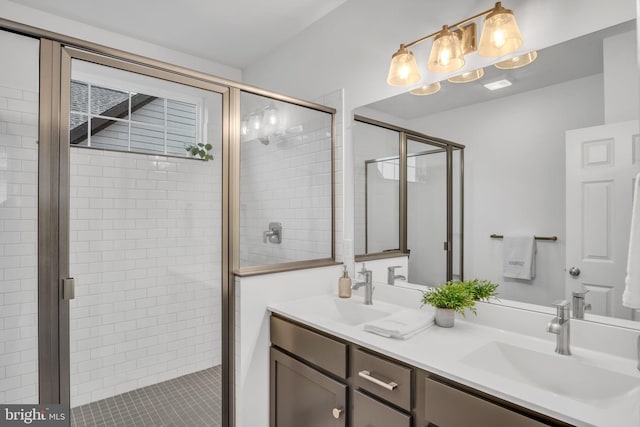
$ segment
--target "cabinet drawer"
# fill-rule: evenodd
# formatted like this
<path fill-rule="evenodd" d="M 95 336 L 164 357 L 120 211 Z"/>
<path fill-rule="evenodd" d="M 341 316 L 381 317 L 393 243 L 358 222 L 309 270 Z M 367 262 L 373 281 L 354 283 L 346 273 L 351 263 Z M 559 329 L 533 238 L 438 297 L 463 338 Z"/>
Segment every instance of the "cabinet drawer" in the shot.
<path fill-rule="evenodd" d="M 411 427 L 412 423 L 411 416 L 405 414 L 355 390 L 353 396 L 353 408 L 352 427 Z"/>
<path fill-rule="evenodd" d="M 340 377 L 346 379 L 347 375 L 347 353 L 348 349 L 347 345 L 320 334 L 293 324 L 277 317 L 271 316 L 270 324 L 271 332 L 271 340 L 272 344 L 298 356 L 323 369 Z"/>
<path fill-rule="evenodd" d="M 412 370 L 406 367 L 387 360 L 358 349 L 353 352 L 353 370 L 352 375 L 356 386 L 384 399 L 408 411 L 411 411 Z"/>
<path fill-rule="evenodd" d="M 545 424 L 503 407 L 431 379 L 425 377 L 424 392 L 424 408 L 425 422 L 440 427 L 476 426 L 481 427 L 507 426 L 512 427 L 534 427 L 549 426 Z"/>

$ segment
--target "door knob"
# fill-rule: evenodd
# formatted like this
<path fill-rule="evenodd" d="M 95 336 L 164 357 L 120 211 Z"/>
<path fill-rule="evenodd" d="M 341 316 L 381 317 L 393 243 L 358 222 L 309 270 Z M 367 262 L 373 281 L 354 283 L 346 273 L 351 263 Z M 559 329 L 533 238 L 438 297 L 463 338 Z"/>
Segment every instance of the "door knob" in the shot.
<path fill-rule="evenodd" d="M 571 275 L 573 277 L 577 277 L 579 276 L 581 272 L 579 268 L 575 267 L 571 267 L 569 270 L 569 275 Z"/>
<path fill-rule="evenodd" d="M 332 413 L 333 417 L 336 419 L 338 419 L 341 415 L 343 411 L 343 409 L 339 408 L 333 408 Z"/>

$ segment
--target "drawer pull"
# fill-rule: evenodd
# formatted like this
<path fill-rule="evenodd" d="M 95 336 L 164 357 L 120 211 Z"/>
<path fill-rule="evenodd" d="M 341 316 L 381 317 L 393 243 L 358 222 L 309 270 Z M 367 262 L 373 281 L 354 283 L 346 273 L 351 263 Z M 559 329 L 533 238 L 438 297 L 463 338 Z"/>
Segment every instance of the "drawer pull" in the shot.
<path fill-rule="evenodd" d="M 332 413 L 332 414 L 335 419 L 339 419 L 343 411 L 343 409 L 341 408 L 333 408 Z"/>
<path fill-rule="evenodd" d="M 369 381 L 386 389 L 387 390 L 392 391 L 398 387 L 398 383 L 392 382 L 387 383 L 376 378 L 372 376 L 370 372 L 366 370 L 363 370 L 358 373 L 359 377 L 360 377 Z"/>

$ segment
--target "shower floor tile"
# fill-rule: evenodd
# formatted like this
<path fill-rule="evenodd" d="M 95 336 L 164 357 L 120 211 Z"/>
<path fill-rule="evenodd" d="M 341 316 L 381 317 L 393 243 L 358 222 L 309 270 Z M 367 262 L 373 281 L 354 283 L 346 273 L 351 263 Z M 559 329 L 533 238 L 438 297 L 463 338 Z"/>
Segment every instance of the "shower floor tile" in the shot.
<path fill-rule="evenodd" d="M 114 426 L 131 427 L 195 427 L 199 426 L 216 427 L 221 426 L 221 365 L 156 384 L 71 409 L 71 427 L 109 427 Z"/>

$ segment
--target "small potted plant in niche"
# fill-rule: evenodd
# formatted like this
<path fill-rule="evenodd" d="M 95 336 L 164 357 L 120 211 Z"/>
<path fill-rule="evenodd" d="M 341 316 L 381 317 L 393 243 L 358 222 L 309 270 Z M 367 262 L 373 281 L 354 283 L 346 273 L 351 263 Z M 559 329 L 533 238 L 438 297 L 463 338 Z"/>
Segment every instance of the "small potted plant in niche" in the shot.
<path fill-rule="evenodd" d="M 451 281 L 437 288 L 433 288 L 423 294 L 422 302 L 430 304 L 436 308 L 435 322 L 438 326 L 445 327 L 453 327 L 455 318 L 455 313 L 457 312 L 464 316 L 466 308 L 476 315 L 475 301 L 487 301 L 496 296 L 498 285 L 486 280 L 474 279 L 470 281 L 460 281 L 462 280 Z"/>
<path fill-rule="evenodd" d="M 459 313 L 464 316 L 466 308 L 473 312 L 475 311 L 475 301 L 468 287 L 459 283 L 449 282 L 441 286 L 433 288 L 423 293 L 422 300 L 423 304 L 429 304 L 435 307 L 435 324 L 442 327 L 454 327 L 455 313 Z"/>
<path fill-rule="evenodd" d="M 194 157 L 198 157 L 204 161 L 208 161 L 213 159 L 213 155 L 208 152 L 214 147 L 210 144 L 198 143 L 196 144 L 190 145 L 185 148 L 188 153 Z"/>

